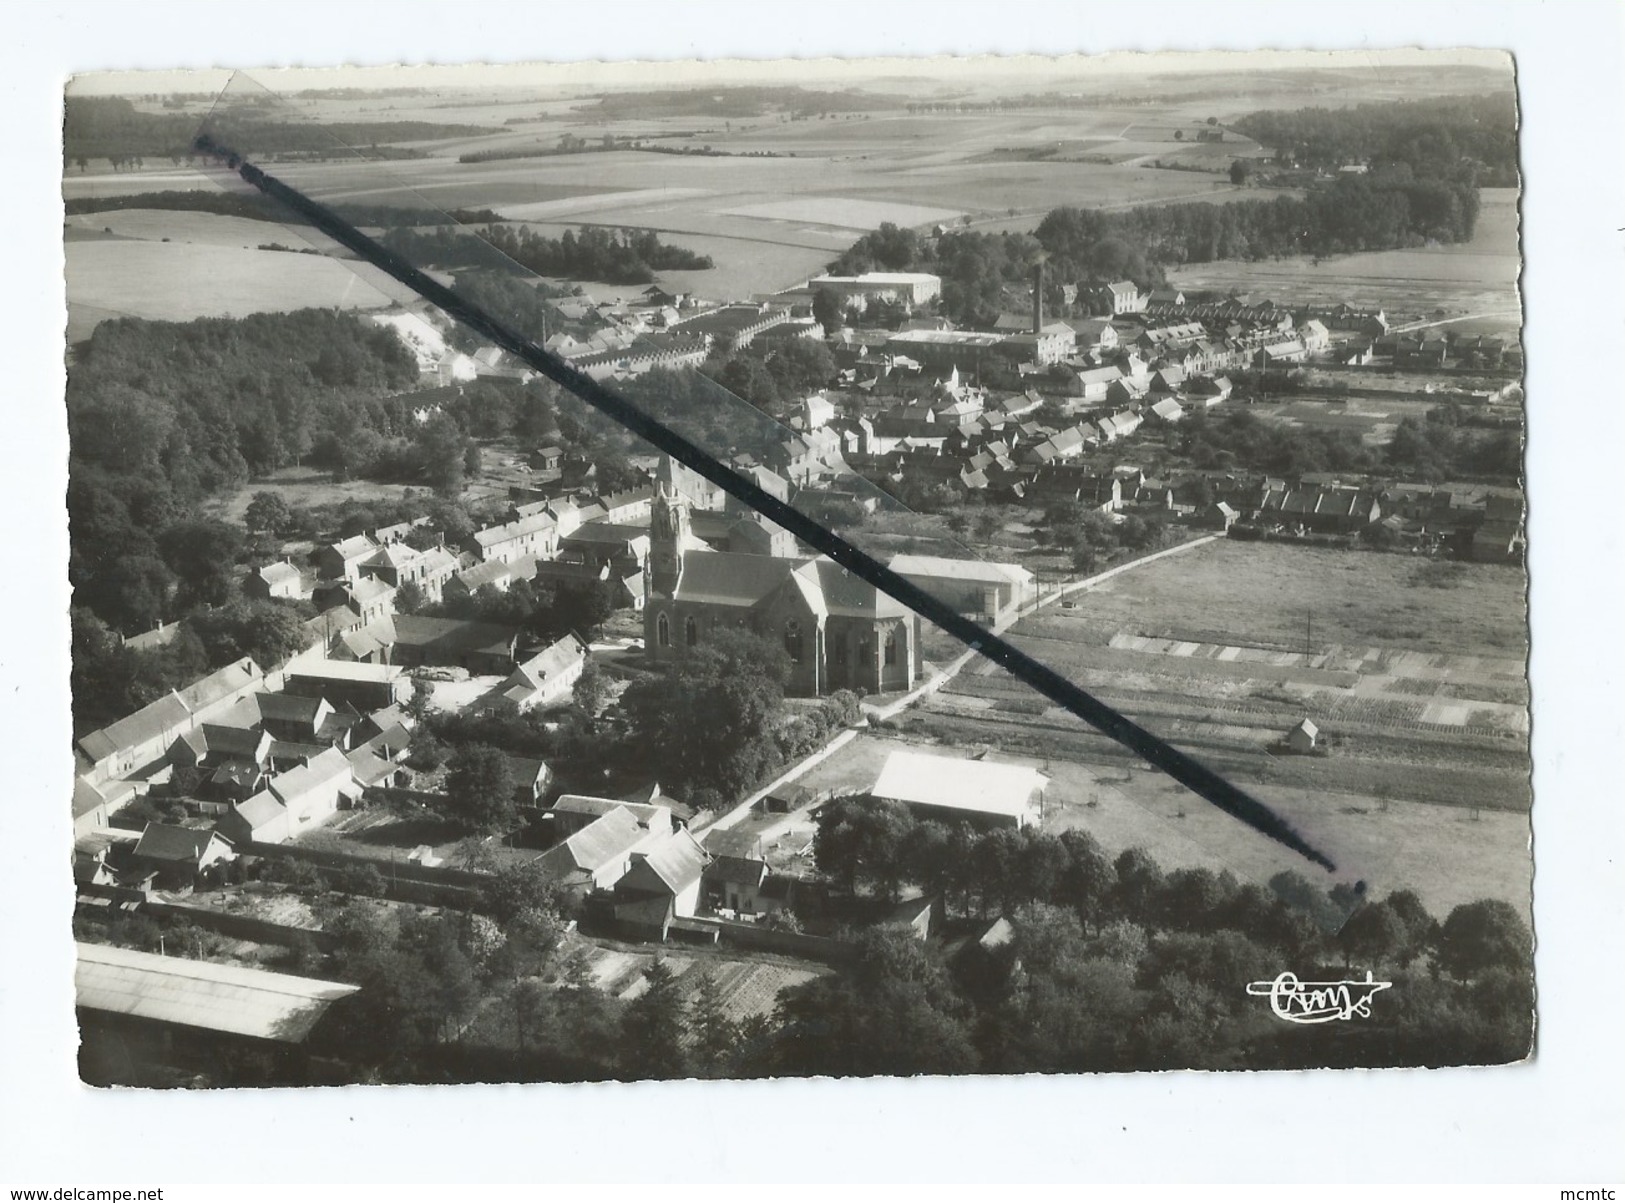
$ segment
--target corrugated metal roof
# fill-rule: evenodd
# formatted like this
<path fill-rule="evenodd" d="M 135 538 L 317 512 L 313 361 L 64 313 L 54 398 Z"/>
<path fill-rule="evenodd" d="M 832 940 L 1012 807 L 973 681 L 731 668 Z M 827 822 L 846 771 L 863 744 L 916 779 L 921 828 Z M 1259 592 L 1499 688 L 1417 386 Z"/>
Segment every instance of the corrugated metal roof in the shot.
<path fill-rule="evenodd" d="M 82 1008 L 201 1029 L 290 1043 L 301 1043 L 333 1002 L 359 991 L 357 986 L 119 948 L 79 943 L 76 979 L 77 1005 Z"/>

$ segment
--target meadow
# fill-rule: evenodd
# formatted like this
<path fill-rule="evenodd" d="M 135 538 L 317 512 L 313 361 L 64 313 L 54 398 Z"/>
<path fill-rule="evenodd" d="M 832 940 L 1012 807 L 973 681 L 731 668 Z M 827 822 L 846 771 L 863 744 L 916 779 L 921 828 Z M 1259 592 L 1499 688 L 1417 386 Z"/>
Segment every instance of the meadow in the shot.
<path fill-rule="evenodd" d="M 67 338 L 70 345 L 87 337 L 99 321 L 122 316 L 184 322 L 206 316 L 234 316 L 317 307 L 382 310 L 396 302 L 382 287 L 396 288 L 364 265 L 321 255 L 258 250 L 239 246 L 143 240 L 102 239 L 64 243 L 69 309 Z M 265 240 L 289 242 L 282 227 L 265 223 Z"/>

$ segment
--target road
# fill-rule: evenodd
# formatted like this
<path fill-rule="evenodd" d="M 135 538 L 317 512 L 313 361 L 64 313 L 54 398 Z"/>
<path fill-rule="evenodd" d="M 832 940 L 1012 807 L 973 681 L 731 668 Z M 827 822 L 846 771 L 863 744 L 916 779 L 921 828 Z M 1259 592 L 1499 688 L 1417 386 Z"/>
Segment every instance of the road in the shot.
<path fill-rule="evenodd" d="M 1522 319 L 1522 313 L 1520 309 L 1471 313 L 1435 320 L 1414 322 L 1391 327 L 1387 333 L 1392 334 L 1408 333 L 1418 330 L 1439 327 L 1473 320 L 1512 317 Z"/>

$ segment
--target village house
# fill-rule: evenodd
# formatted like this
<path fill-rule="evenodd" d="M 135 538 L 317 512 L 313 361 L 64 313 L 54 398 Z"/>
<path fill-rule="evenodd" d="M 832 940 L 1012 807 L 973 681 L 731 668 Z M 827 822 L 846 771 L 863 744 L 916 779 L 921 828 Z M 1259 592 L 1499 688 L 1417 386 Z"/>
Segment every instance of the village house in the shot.
<path fill-rule="evenodd" d="M 82 737 L 76 744 L 84 774 L 96 785 L 160 766 L 174 741 L 200 723 L 212 719 L 260 687 L 265 675 L 251 658 L 244 658 L 207 675 L 182 690 L 174 691 L 125 718 Z"/>
<path fill-rule="evenodd" d="M 261 600 L 277 599 L 297 599 L 305 596 L 301 573 L 289 562 L 284 560 L 270 563 L 251 570 L 244 580 L 243 589 L 247 596 Z"/>
<path fill-rule="evenodd" d="M 234 841 L 281 842 L 297 837 L 357 800 L 362 793 L 345 752 L 331 747 L 305 764 L 271 778 L 266 789 L 234 807 L 220 822 L 221 830 Z"/>
<path fill-rule="evenodd" d="M 482 588 L 488 587 L 503 592 L 507 591 L 515 580 L 528 579 L 534 574 L 535 562 L 532 557 L 524 556 L 511 561 L 499 560 L 480 561 L 453 574 L 445 583 L 442 596 L 449 598 L 472 595 Z"/>
<path fill-rule="evenodd" d="M 1081 290 L 1080 295 L 1087 299 L 1095 312 L 1115 316 L 1145 311 L 1147 298 L 1132 281 L 1117 281 L 1112 283 L 1093 285 Z"/>
<path fill-rule="evenodd" d="M 408 584 L 414 584 L 428 601 L 440 600 L 444 584 L 458 568 L 458 558 L 441 546 L 420 551 L 398 541 L 383 544 L 371 555 L 362 560 L 356 569 L 363 578 L 370 578 L 396 589 Z"/>
<path fill-rule="evenodd" d="M 578 891 L 611 890 L 631 866 L 633 853 L 658 844 L 673 832 L 669 811 L 658 807 L 642 808 L 646 813 L 640 818 L 636 804 L 566 796 L 554 804 L 549 813 L 555 816 L 578 817 L 586 820 L 564 835 L 563 839 L 536 859 L 536 865 L 552 881 L 562 888 Z"/>
<path fill-rule="evenodd" d="M 713 828 L 705 834 L 701 844 L 709 859 L 703 870 L 703 899 L 710 910 L 725 910 L 746 915 L 758 913 L 762 887 L 769 875 L 760 836 L 746 832 Z"/>
<path fill-rule="evenodd" d="M 377 551 L 377 545 L 366 534 L 359 534 L 318 549 L 313 553 L 311 559 L 320 577 L 326 580 L 338 580 L 353 579 L 358 575 L 360 563 Z"/>
<path fill-rule="evenodd" d="M 350 611 L 358 618 L 361 625 L 370 624 L 393 615 L 396 589 L 382 580 L 367 576 L 358 575 L 344 578 L 331 580 L 317 586 L 312 599 L 319 610 L 341 607 Z"/>
<path fill-rule="evenodd" d="M 155 875 L 154 883 L 158 888 L 168 890 L 186 890 L 218 875 L 218 866 L 236 858 L 232 842 L 212 827 L 194 828 L 150 821 L 144 829 L 131 854 L 136 866 L 150 871 Z"/>
<path fill-rule="evenodd" d="M 557 515 L 561 509 L 570 515 L 569 529 L 574 530 L 580 523 L 580 510 L 573 503 L 561 502 L 548 505 L 547 510 L 495 526 L 476 531 L 463 540 L 462 549 L 481 561 L 500 560 L 511 561 L 528 555 L 541 559 L 552 559 L 557 553 L 559 540 L 565 524 Z"/>
<path fill-rule="evenodd" d="M 336 707 L 347 704 L 364 715 L 405 701 L 411 696 L 411 683 L 400 668 L 380 663 L 361 663 L 330 659 L 303 660 L 288 668 L 284 689 L 285 694 L 326 699 Z"/>
<path fill-rule="evenodd" d="M 1074 332 L 1075 346 L 1078 351 L 1088 353 L 1114 351 L 1119 345 L 1119 336 L 1116 328 L 1110 318 L 1067 319 L 1066 323 Z"/>
<path fill-rule="evenodd" d="M 565 556 L 594 570 L 607 567 L 611 575 L 622 578 L 641 571 L 648 556 L 650 546 L 648 528 L 605 521 L 593 521 L 583 525 L 570 535 L 560 540 L 559 549 Z"/>
<path fill-rule="evenodd" d="M 572 633 L 562 637 L 534 656 L 516 665 L 511 672 L 481 703 L 488 706 L 499 702 L 513 705 L 522 713 L 535 709 L 545 709 L 564 704 L 569 700 L 585 666 L 589 647 Z"/>
<path fill-rule="evenodd" d="M 630 866 L 613 887 L 612 911 L 617 930 L 633 938 L 664 941 L 674 921 L 693 917 L 698 911 L 705 867 L 710 857 L 685 828 L 668 834 L 651 847 L 632 852 Z"/>

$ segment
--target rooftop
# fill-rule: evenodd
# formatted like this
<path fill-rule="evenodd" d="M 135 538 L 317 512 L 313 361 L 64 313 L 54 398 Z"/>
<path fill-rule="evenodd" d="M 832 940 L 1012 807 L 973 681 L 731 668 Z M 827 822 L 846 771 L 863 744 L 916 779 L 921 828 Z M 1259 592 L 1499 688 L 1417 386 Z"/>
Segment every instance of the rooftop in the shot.
<path fill-rule="evenodd" d="M 907 803 L 1016 818 L 1028 814 L 1033 794 L 1044 789 L 1048 781 L 1036 770 L 1024 766 L 1000 764 L 904 751 L 892 751 L 870 792 L 875 797 Z"/>
<path fill-rule="evenodd" d="M 77 946 L 76 999 L 79 1008 L 208 1030 L 288 1043 L 302 1043 L 333 1002 L 357 992 L 358 986 L 81 942 Z"/>

